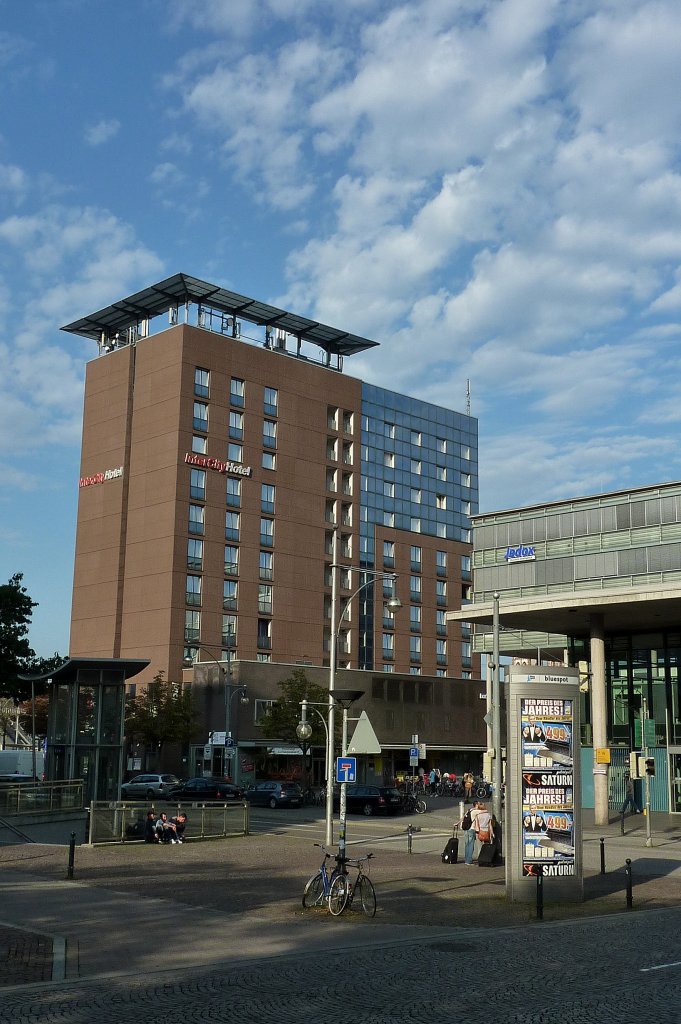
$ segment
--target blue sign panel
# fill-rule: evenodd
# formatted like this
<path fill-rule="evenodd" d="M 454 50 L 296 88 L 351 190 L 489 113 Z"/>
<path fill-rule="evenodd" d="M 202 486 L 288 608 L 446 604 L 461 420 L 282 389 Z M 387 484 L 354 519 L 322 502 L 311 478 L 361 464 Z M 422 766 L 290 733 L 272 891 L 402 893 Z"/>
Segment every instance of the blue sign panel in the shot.
<path fill-rule="evenodd" d="M 340 756 L 336 758 L 336 778 L 339 783 L 352 783 L 356 781 L 356 757 L 350 756 Z"/>
<path fill-rule="evenodd" d="M 410 749 L 409 753 L 410 759 L 416 758 L 418 762 L 419 751 L 418 747 L 414 746 L 413 745 Z"/>

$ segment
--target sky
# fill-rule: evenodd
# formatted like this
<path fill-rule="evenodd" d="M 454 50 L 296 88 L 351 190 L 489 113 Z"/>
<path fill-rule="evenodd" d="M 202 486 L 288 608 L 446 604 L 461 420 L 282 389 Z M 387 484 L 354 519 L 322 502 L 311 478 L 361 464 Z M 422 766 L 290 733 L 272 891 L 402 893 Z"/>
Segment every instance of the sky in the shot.
<path fill-rule="evenodd" d="M 61 326 L 179 271 L 379 341 L 380 347 L 346 362 L 347 373 L 464 412 L 468 380 L 472 414 L 479 419 L 480 512 L 680 479 L 681 385 L 681 6 L 674 0 L 173 0 L 0 0 L 0 581 L 19 571 L 36 607 L 30 637 L 37 654 L 68 653 L 84 372 L 95 343 L 59 331 Z"/>

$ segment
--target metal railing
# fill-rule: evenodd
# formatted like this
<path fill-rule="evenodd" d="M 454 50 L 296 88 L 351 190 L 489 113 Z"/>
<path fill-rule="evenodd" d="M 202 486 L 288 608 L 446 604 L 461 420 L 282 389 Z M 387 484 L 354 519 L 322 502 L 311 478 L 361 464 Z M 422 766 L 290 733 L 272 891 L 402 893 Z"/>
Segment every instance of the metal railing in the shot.
<path fill-rule="evenodd" d="M 170 803 L 165 801 L 156 803 L 127 801 L 113 802 L 94 802 L 90 804 L 88 839 L 89 844 L 133 842 L 143 840 L 145 823 L 148 812 L 153 809 L 156 819 L 165 811 L 169 818 L 182 811 L 188 816 L 184 834 L 185 840 L 249 835 L 249 807 L 248 803 Z"/>
<path fill-rule="evenodd" d="M 0 816 L 29 813 L 48 813 L 60 810 L 83 809 L 83 780 L 69 780 L 56 782 L 31 781 L 16 783 L 9 781 L 0 781 Z"/>

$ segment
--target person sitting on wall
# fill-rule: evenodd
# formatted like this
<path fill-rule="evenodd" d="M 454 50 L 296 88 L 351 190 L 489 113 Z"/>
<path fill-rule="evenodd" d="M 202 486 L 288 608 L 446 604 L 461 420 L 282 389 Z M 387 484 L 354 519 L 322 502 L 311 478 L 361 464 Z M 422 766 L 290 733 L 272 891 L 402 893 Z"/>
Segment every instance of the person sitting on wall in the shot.
<path fill-rule="evenodd" d="M 178 815 L 170 819 L 170 824 L 173 828 L 175 833 L 174 838 L 171 838 L 171 842 L 183 843 L 184 839 L 184 834 L 187 822 L 187 816 L 185 812 L 180 812 Z"/>
<path fill-rule="evenodd" d="M 166 812 L 162 812 L 155 825 L 155 830 L 158 837 L 158 841 L 162 843 L 169 843 L 174 840 L 175 831 L 174 828 L 168 820 Z"/>
<path fill-rule="evenodd" d="M 144 832 L 143 834 L 145 843 L 157 843 L 160 841 L 156 829 L 156 818 L 154 810 L 147 811 L 147 813 L 144 825 Z"/>

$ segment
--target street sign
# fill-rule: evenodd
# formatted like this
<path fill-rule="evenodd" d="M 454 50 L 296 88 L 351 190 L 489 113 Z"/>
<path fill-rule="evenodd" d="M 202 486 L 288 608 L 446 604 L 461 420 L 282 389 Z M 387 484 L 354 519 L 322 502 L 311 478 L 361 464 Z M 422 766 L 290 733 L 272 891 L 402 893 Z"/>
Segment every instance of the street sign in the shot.
<path fill-rule="evenodd" d="M 212 745 L 204 745 L 203 755 L 204 759 L 210 759 L 212 756 Z"/>
<path fill-rule="evenodd" d="M 231 736 L 227 736 L 224 742 L 224 744 L 227 748 L 231 748 L 235 746 L 235 742 L 233 738 Z"/>
<path fill-rule="evenodd" d="M 336 778 L 339 783 L 352 783 L 356 781 L 356 758 L 351 756 L 340 756 L 336 758 Z"/>
<path fill-rule="evenodd" d="M 352 738 L 348 744 L 348 752 L 355 754 L 381 754 L 381 746 L 366 712 L 362 711 L 360 715 Z"/>
<path fill-rule="evenodd" d="M 226 759 L 230 759 L 234 757 L 235 755 L 235 749 L 233 748 L 227 747 L 224 751 L 224 755 Z"/>
<path fill-rule="evenodd" d="M 419 750 L 417 746 L 412 746 L 410 749 L 409 754 L 410 758 L 414 758 L 418 760 L 419 754 Z"/>
<path fill-rule="evenodd" d="M 425 760 L 427 756 L 427 749 L 425 743 L 419 743 L 418 748 L 418 755 L 421 760 Z"/>

